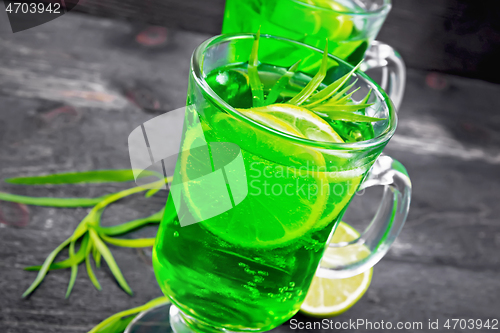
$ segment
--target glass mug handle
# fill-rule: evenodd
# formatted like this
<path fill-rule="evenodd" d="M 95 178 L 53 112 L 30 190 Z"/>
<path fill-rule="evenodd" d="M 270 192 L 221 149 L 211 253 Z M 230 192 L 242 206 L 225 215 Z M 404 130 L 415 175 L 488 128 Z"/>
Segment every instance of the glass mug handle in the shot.
<path fill-rule="evenodd" d="M 364 61 L 360 68 L 362 71 L 366 71 L 370 69 L 382 68 L 382 79 L 380 85 L 382 89 L 386 91 L 396 107 L 396 111 L 399 111 L 405 90 L 406 74 L 406 66 L 401 56 L 396 50 L 389 45 L 378 41 L 373 41 L 370 46 L 365 55 Z"/>
<path fill-rule="evenodd" d="M 340 279 L 355 276 L 374 266 L 387 252 L 400 232 L 405 222 L 409 209 L 411 194 L 411 182 L 404 166 L 399 162 L 386 155 L 382 154 L 377 160 L 370 171 L 367 178 L 360 186 L 360 190 L 377 185 L 384 185 L 384 194 L 380 205 L 373 219 L 365 231 L 356 239 L 349 242 L 339 243 L 330 243 L 324 255 L 316 275 L 320 277 Z M 351 258 L 351 262 L 346 262 L 346 258 Z"/>

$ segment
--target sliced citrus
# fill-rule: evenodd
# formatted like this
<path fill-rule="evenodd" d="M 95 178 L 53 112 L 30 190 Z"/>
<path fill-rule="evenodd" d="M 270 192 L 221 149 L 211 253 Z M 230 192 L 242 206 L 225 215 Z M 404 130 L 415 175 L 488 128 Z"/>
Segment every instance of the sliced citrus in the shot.
<path fill-rule="evenodd" d="M 287 167 L 249 153 L 244 150 L 241 151 L 246 172 L 245 179 L 237 179 L 247 183 L 248 193 L 244 199 L 232 208 L 207 219 L 203 219 L 203 210 L 217 200 L 213 195 L 203 200 L 193 200 L 200 196 L 192 190 L 197 188 L 198 176 L 210 174 L 211 165 L 206 161 L 214 158 L 208 150 L 194 149 L 206 145 L 204 134 L 201 126 L 192 126 L 187 129 L 184 135 L 180 160 L 180 174 L 183 188 L 182 195 L 191 214 L 198 220 L 202 220 L 201 225 L 227 242 L 247 247 L 277 247 L 301 236 L 310 231 L 323 212 L 328 196 L 328 181 L 325 173 L 311 173 Z M 264 121 L 280 130 L 293 135 L 301 136 L 289 123 L 271 115 L 261 115 Z M 221 113 L 217 123 L 218 131 L 225 129 L 218 126 L 233 123 L 237 120 L 230 116 L 225 116 Z M 325 164 L 321 154 L 316 152 L 314 156 L 320 163 Z M 265 178 L 264 174 L 274 175 Z M 283 176 L 275 176 L 279 172 Z M 238 129 L 243 128 L 238 124 Z M 231 171 L 226 168 L 226 173 Z"/>
<path fill-rule="evenodd" d="M 284 246 L 304 235 L 312 229 L 322 213 L 326 203 L 328 186 L 324 177 L 304 173 L 300 175 L 291 171 L 292 175 L 283 178 L 253 179 L 253 184 L 250 173 L 249 182 L 250 186 L 248 196 L 238 205 L 223 214 L 200 223 L 219 237 L 230 243 L 246 247 L 264 248 Z M 283 172 L 276 165 L 264 160 L 256 161 L 249 173 L 261 172 L 265 173 Z M 262 184 L 267 181 L 267 185 Z"/>
<path fill-rule="evenodd" d="M 357 190 L 367 170 L 366 165 L 355 169 L 335 172 L 329 172 L 327 175 L 330 186 L 330 194 L 327 203 L 320 220 L 317 225 L 317 229 L 326 225 L 335 219 L 347 205 Z"/>
<path fill-rule="evenodd" d="M 328 142 L 344 142 L 341 138 L 326 121 L 308 109 L 295 105 L 280 103 L 256 108 L 252 108 L 251 110 L 243 109 L 237 109 L 242 113 L 252 118 L 257 114 L 261 118 L 272 116 L 276 117 L 292 126 L 299 134 L 298 136 L 317 141 Z M 273 122 L 265 123 L 258 119 L 253 119 L 268 125 Z"/>
<path fill-rule="evenodd" d="M 342 41 L 347 39 L 351 34 L 353 27 L 353 23 L 349 15 L 343 15 L 342 12 L 349 12 L 349 9 L 335 1 L 329 0 L 307 0 L 306 2 L 310 4 L 321 8 L 333 10 L 335 12 L 325 11 L 311 11 L 311 13 L 315 19 L 315 26 L 313 34 L 318 34 L 322 28 L 328 32 L 328 39 L 331 41 Z"/>
<path fill-rule="evenodd" d="M 350 308 L 364 295 L 370 284 L 374 268 L 370 268 L 369 270 L 353 277 L 341 279 L 333 279 L 323 278 L 315 276 L 309 289 L 306 297 L 301 307 L 300 311 L 310 316 L 326 318 L 338 315 L 346 311 Z M 370 252 L 365 246 L 361 246 L 339 253 L 336 248 L 329 248 L 323 258 L 323 262 L 327 261 L 329 265 L 342 265 L 351 262 L 352 258 L 362 259 Z M 344 222 L 340 222 L 331 241 L 333 243 L 348 242 L 354 240 L 359 237 L 359 233 L 353 228 Z M 333 252 L 328 251 L 333 249 Z"/>
<path fill-rule="evenodd" d="M 334 219 L 348 202 L 352 195 L 341 194 L 334 200 L 329 200 L 331 190 L 330 183 L 345 185 L 350 181 L 357 187 L 362 176 L 340 173 L 328 174 L 325 170 L 325 159 L 320 151 L 265 132 L 229 114 L 218 112 L 211 119 L 207 128 L 187 128 L 183 142 L 183 151 L 196 151 L 192 148 L 205 142 L 203 135 L 207 134 L 208 141 L 230 142 L 237 143 L 240 147 L 246 176 L 241 181 L 246 182 L 249 191 L 244 199 L 216 216 L 211 215 L 207 218 L 203 218 L 203 209 L 218 201 L 218 196 L 204 200 L 192 200 L 199 197 L 199 192 L 189 189 L 192 180 L 197 178 L 191 175 L 207 174 L 211 172 L 199 171 L 210 167 L 210 163 L 200 161 L 213 159 L 208 150 L 182 155 L 180 167 L 183 181 L 185 200 L 190 211 L 204 227 L 225 241 L 247 247 L 259 247 L 263 248 L 283 246 L 312 230 L 324 227 Z M 342 140 L 326 121 L 307 109 L 298 106 L 283 104 L 275 104 L 270 106 L 248 109 L 238 109 L 242 114 L 270 128 L 298 137 L 319 141 L 342 142 Z M 322 172 L 312 171 L 322 167 Z"/>
<path fill-rule="evenodd" d="M 187 203 L 187 207 L 191 214 L 198 220 L 201 218 L 203 209 L 202 205 L 203 201 L 197 200 L 192 197 L 197 193 L 193 193 L 193 187 L 189 184 L 212 172 L 212 166 L 210 162 L 210 157 L 208 147 L 201 124 L 197 118 L 193 120 L 186 119 L 186 122 L 192 122 L 186 126 L 181 148 L 181 152 L 179 155 L 180 166 L 176 166 L 176 173 L 172 185 L 175 186 L 180 182 L 183 190 L 182 194 Z M 187 108 L 186 113 L 195 113 L 191 116 L 197 117 L 194 110 Z M 176 207 L 178 213 L 181 213 L 181 207 Z M 174 192 L 173 195 L 175 196 L 180 194 L 180 192 Z M 179 206 L 180 200 L 174 200 Z M 179 218 L 183 218 L 181 215 Z"/>

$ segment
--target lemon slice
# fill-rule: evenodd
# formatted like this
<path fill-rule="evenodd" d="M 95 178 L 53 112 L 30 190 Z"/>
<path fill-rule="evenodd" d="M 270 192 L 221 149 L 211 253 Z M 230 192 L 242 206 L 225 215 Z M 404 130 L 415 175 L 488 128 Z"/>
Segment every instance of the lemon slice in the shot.
<path fill-rule="evenodd" d="M 267 178 L 269 191 L 278 191 L 285 190 L 294 195 L 287 194 L 263 196 L 250 194 L 241 203 L 225 213 L 200 223 L 211 232 L 229 243 L 247 248 L 268 248 L 283 247 L 308 233 L 314 226 L 324 209 L 327 198 L 327 185 L 325 178 L 304 174 L 295 178 L 295 183 L 290 182 L 290 178 Z M 299 192 L 299 187 L 320 187 L 317 194 L 312 194 L 305 191 L 303 196 Z M 275 172 L 273 164 L 262 161 L 260 169 L 263 172 Z"/>
<path fill-rule="evenodd" d="M 247 109 L 239 109 L 237 110 L 253 119 L 270 127 L 278 128 L 273 125 L 273 119 L 278 118 L 293 128 L 299 137 L 307 138 L 311 140 L 326 142 L 335 142 L 344 143 L 342 139 L 326 121 L 311 111 L 300 106 L 283 103 L 279 103 L 257 108 Z"/>
<path fill-rule="evenodd" d="M 354 25 L 349 15 L 339 14 L 342 12 L 348 12 L 348 9 L 344 6 L 332 0 L 307 0 L 306 2 L 315 6 L 327 9 L 331 9 L 336 12 L 341 12 L 339 13 L 317 11 L 311 11 L 311 13 L 314 17 L 315 25 L 313 35 L 319 33 L 322 28 L 328 31 L 328 39 L 331 41 L 342 41 L 347 39 L 351 35 Z"/>
<path fill-rule="evenodd" d="M 349 202 L 362 181 L 367 169 L 366 165 L 352 170 L 340 171 L 328 173 L 328 181 L 331 187 L 329 198 L 322 215 L 315 227 L 319 229 L 332 222 L 341 212 Z M 338 193 L 336 188 L 340 186 L 343 190 Z M 328 248 L 327 252 L 331 250 Z M 336 249 L 338 252 L 340 249 Z M 345 190 L 347 192 L 346 196 Z"/>
<path fill-rule="evenodd" d="M 279 131 L 299 137 L 306 138 L 296 127 L 291 124 L 271 114 L 266 114 L 262 112 L 258 112 L 257 110 L 253 109 L 247 109 L 243 111 L 245 115 L 262 124 Z"/>
<path fill-rule="evenodd" d="M 304 165 L 304 159 L 316 166 L 325 166 L 325 161 L 320 151 L 304 146 L 298 145 L 286 139 L 277 140 L 273 135 L 256 129 L 247 123 L 220 111 L 211 118 L 210 127 L 217 129 L 211 133 L 219 136 L 212 139 L 237 143 L 241 147 L 249 186 L 249 194 L 237 205 L 224 213 L 199 222 L 203 227 L 227 242 L 247 247 L 266 248 L 283 246 L 314 229 L 326 206 L 329 194 L 329 180 L 326 172 L 312 172 L 292 167 L 287 167 L 288 163 L 279 163 L 279 159 L 296 159 L 296 166 Z M 338 135 L 327 122 L 307 109 L 291 105 L 272 105 L 267 107 L 238 110 L 244 115 L 270 128 L 298 137 L 324 141 L 342 142 Z M 190 170 L 197 167 L 197 157 L 186 153 L 181 159 L 181 167 L 184 184 L 189 184 Z M 188 150 L 198 142 L 202 133 L 194 129 L 187 129 L 183 143 L 183 150 Z M 186 203 L 194 215 L 201 215 L 199 204 L 192 202 L 190 189 L 184 190 Z M 278 175 L 274 177 L 254 177 L 255 173 Z M 245 150 L 258 147 L 258 154 L 254 155 Z M 267 195 L 261 191 L 269 190 Z M 210 131 L 206 132 L 210 138 Z"/>
<path fill-rule="evenodd" d="M 322 222 L 329 223 L 323 216 L 329 217 L 335 213 L 324 214 L 326 206 L 337 214 L 346 203 L 329 202 L 330 190 L 330 181 L 338 181 L 326 172 L 312 171 L 286 165 L 325 167 L 325 159 L 319 150 L 295 143 L 285 138 L 280 138 L 259 129 L 229 114 L 218 112 L 210 118 L 207 128 L 196 127 L 186 129 L 182 150 L 189 152 L 182 155 L 180 166 L 184 189 L 184 199 L 191 213 L 200 220 L 200 224 L 209 231 L 229 243 L 246 247 L 267 248 L 284 246 L 313 230 L 317 229 Z M 196 147 L 205 143 L 204 133 L 208 135 L 207 141 L 234 142 L 240 146 L 244 165 L 247 174 L 244 180 L 248 185 L 248 195 L 236 205 L 218 215 L 205 219 L 201 218 L 203 209 L 217 198 L 209 198 L 195 202 L 191 199 L 197 195 L 189 187 L 196 178 L 190 175 L 207 174 L 206 164 L 201 163 L 207 153 L 202 151 L 199 156 L 190 153 Z M 238 109 L 242 114 L 270 128 L 298 137 L 327 142 L 344 142 L 325 120 L 308 110 L 299 106 L 284 104 L 274 104 L 269 106 L 249 109 Z M 330 205 L 339 204 L 336 210 Z"/>
<path fill-rule="evenodd" d="M 371 282 L 373 271 L 371 267 L 369 270 L 353 277 L 341 279 L 333 279 L 323 278 L 315 276 L 300 310 L 303 313 L 311 316 L 324 318 L 339 315 L 351 308 L 366 292 Z M 322 263 L 342 265 L 351 262 L 354 258 L 361 259 L 369 255 L 369 251 L 364 245 L 350 249 L 346 248 L 329 248 L 325 254 Z M 359 237 L 359 233 L 353 228 L 344 222 L 340 222 L 332 238 L 331 243 L 338 243 L 351 241 Z M 329 253 L 329 249 L 334 251 Z"/>
<path fill-rule="evenodd" d="M 208 151 L 193 149 L 206 144 L 203 128 L 199 126 L 187 127 L 183 140 L 182 148 L 183 152 L 180 159 L 180 171 L 183 189 L 182 194 L 190 213 L 200 221 L 200 225 L 223 240 L 233 244 L 246 247 L 265 248 L 283 246 L 310 231 L 321 216 L 327 201 L 329 184 L 326 173 L 309 172 L 292 168 L 288 169 L 282 165 L 257 156 L 249 156 L 245 150 L 241 150 L 247 178 L 243 180 L 248 184 L 248 195 L 239 203 L 230 209 L 207 219 L 200 218 L 204 209 L 214 201 L 213 197 L 194 201 L 193 197 L 199 196 L 190 189 L 191 184 L 196 184 L 198 174 L 210 174 L 206 160 Z M 249 140 L 244 131 L 248 125 L 227 114 L 219 113 L 213 118 L 218 133 L 228 133 L 231 129 L 237 130 L 237 134 L 244 135 L 244 139 Z M 291 124 L 273 115 L 250 112 L 253 118 L 277 129 L 295 136 L 303 136 Z M 321 154 L 312 150 L 306 153 L 292 144 L 289 148 L 285 147 L 274 147 L 271 153 L 276 153 L 276 148 L 281 152 L 298 154 L 302 153 L 313 157 L 319 165 L 324 165 L 324 160 Z M 271 173 L 282 172 L 282 177 L 252 177 L 252 173 Z M 255 192 L 255 187 L 260 191 L 268 189 L 270 196 Z M 251 181 L 267 181 L 266 187 Z M 269 138 L 265 138 L 266 142 L 272 142 Z M 246 141 L 246 145 L 255 143 Z M 306 190 L 313 188 L 313 192 Z"/>

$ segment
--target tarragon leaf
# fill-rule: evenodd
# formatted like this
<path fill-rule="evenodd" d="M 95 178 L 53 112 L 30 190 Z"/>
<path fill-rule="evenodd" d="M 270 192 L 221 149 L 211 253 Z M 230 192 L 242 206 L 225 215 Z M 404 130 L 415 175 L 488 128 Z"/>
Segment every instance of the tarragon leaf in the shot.
<path fill-rule="evenodd" d="M 85 258 L 85 251 L 87 247 L 88 241 L 88 237 L 84 237 L 80 247 L 76 254 L 72 257 L 59 262 L 53 263 L 49 266 L 49 271 L 53 270 L 69 268 L 74 264 L 80 264 Z M 43 267 L 40 265 L 38 266 L 33 266 L 25 267 L 24 270 L 29 271 L 38 271 Z"/>
<path fill-rule="evenodd" d="M 22 297 L 26 297 L 32 293 L 39 285 L 43 280 L 48 271 L 51 264 L 59 252 L 63 249 L 71 242 L 71 238 L 68 238 L 54 250 L 52 251 L 46 259 L 41 268 L 35 280 L 30 286 L 23 294 Z"/>
<path fill-rule="evenodd" d="M 387 118 L 380 118 L 370 117 L 362 115 L 349 112 L 337 111 L 334 111 L 330 112 L 323 112 L 327 114 L 330 119 L 334 120 L 338 120 L 354 122 L 374 122 L 386 119 Z"/>
<path fill-rule="evenodd" d="M 102 239 L 106 242 L 113 245 L 121 247 L 139 248 L 144 247 L 150 247 L 154 246 L 155 238 L 151 238 L 131 239 L 119 239 L 110 237 L 103 235 L 101 235 Z"/>
<path fill-rule="evenodd" d="M 95 229 L 101 234 L 104 234 L 108 236 L 114 236 L 126 233 L 150 223 L 159 223 L 162 218 L 164 210 L 162 210 L 149 216 L 144 218 L 138 219 L 128 222 L 116 226 L 104 227 L 99 226 Z"/>
<path fill-rule="evenodd" d="M 93 247 L 93 257 L 95 262 L 96 268 L 100 268 L 101 264 L 101 259 L 102 257 L 100 253 L 94 245 Z"/>
<path fill-rule="evenodd" d="M 96 289 L 100 291 L 101 287 L 99 282 L 96 277 L 91 266 L 90 259 L 91 254 L 90 253 L 94 247 L 92 242 L 90 242 L 87 247 L 85 253 L 85 261 L 87 273 L 93 285 L 94 285 Z"/>
<path fill-rule="evenodd" d="M 103 196 L 95 198 L 61 198 L 39 197 L 34 197 L 24 196 L 0 192 L 0 200 L 30 205 L 41 206 L 64 208 L 86 207 L 90 207 L 95 205 L 105 199 L 108 195 Z"/>
<path fill-rule="evenodd" d="M 117 318 L 112 322 L 101 328 L 97 331 L 95 332 L 102 333 L 123 333 L 125 330 L 130 324 L 137 316 L 139 314 L 132 314 L 134 315 L 124 316 L 126 317 Z"/>
<path fill-rule="evenodd" d="M 269 105 L 273 104 L 277 100 L 281 93 L 285 88 L 296 71 L 301 61 L 302 60 L 299 60 L 287 70 L 287 71 L 275 84 L 272 88 L 267 97 L 265 101 L 264 105 Z"/>
<path fill-rule="evenodd" d="M 146 192 L 145 197 L 148 198 L 153 196 L 159 191 L 162 189 L 163 189 L 164 184 L 160 184 L 158 187 L 150 189 L 150 190 Z M 166 178 L 165 179 L 165 183 L 167 184 L 171 182 L 173 178 L 174 177 L 168 177 Z"/>
<path fill-rule="evenodd" d="M 309 108 L 313 107 L 327 100 L 332 96 L 337 93 L 337 92 L 349 79 L 358 68 L 361 64 L 361 62 L 356 66 L 351 71 L 335 81 L 325 88 L 315 94 L 311 96 L 308 102 L 305 106 Z"/>
<path fill-rule="evenodd" d="M 325 77 L 326 75 L 328 63 L 328 41 L 324 51 L 322 60 L 319 71 L 316 74 L 311 80 L 297 95 L 287 102 L 289 104 L 300 105 L 308 99 L 315 91 L 319 86 Z"/>
<path fill-rule="evenodd" d="M 125 291 L 130 295 L 134 294 L 125 279 L 114 259 L 113 255 L 105 244 L 99 237 L 96 231 L 92 229 L 89 229 L 90 236 L 94 244 L 102 255 L 106 261 L 111 271 L 115 277 L 118 283 L 123 289 Z"/>
<path fill-rule="evenodd" d="M 120 191 L 107 196 L 93 207 L 89 213 L 80 224 L 88 224 L 95 228 L 99 228 L 100 217 L 105 209 L 108 205 L 117 201 L 123 198 L 136 193 L 142 192 L 146 190 L 143 186 L 139 186 Z M 164 179 L 153 183 L 148 184 L 148 186 L 151 185 L 154 187 L 158 186 L 159 183 L 164 183 Z M 78 231 L 79 231 L 77 226 L 77 230 L 75 232 L 74 236 L 75 238 Z"/>
<path fill-rule="evenodd" d="M 144 305 L 127 310 L 117 313 L 109 317 L 97 325 L 91 330 L 87 333 L 115 333 L 118 331 L 109 330 L 110 327 L 120 321 L 127 317 L 135 315 L 146 310 L 170 303 L 169 299 L 164 296 L 153 299 Z"/>
<path fill-rule="evenodd" d="M 258 53 L 260 34 L 260 28 L 254 40 L 248 64 L 248 71 L 250 87 L 252 92 L 253 98 L 253 106 L 258 107 L 262 106 L 264 102 L 263 86 L 259 76 L 258 69 Z"/>
<path fill-rule="evenodd" d="M 100 170 L 65 173 L 58 173 L 54 174 L 28 177 L 18 177 L 5 179 L 5 182 L 13 184 L 28 185 L 51 185 L 70 184 L 93 183 L 123 182 L 134 181 L 135 179 L 133 170 L 129 169 L 119 169 L 117 170 Z M 146 170 L 140 173 L 140 178 L 151 176 L 158 176 L 157 172 Z"/>
<path fill-rule="evenodd" d="M 360 103 L 361 104 L 368 104 L 368 100 L 372 92 L 372 91 L 371 87 L 369 91 L 367 94 L 364 98 Z"/>
<path fill-rule="evenodd" d="M 312 109 L 315 111 L 319 111 L 319 112 L 328 114 L 331 112 L 338 111 L 342 111 L 346 112 L 351 111 L 357 111 L 361 109 L 363 109 L 372 105 L 373 104 L 357 104 L 339 105 L 333 104 L 335 105 L 328 105 L 324 104 L 326 105 L 321 105 L 314 108 Z"/>
<path fill-rule="evenodd" d="M 66 293 L 65 298 L 69 298 L 70 295 L 76 281 L 76 279 L 78 271 L 78 264 L 73 263 L 71 266 L 71 272 L 70 279 Z M 75 242 L 73 239 L 70 243 L 69 250 L 69 255 L 70 259 L 75 257 Z"/>
<path fill-rule="evenodd" d="M 346 87 L 329 99 L 326 103 L 325 103 L 321 105 L 338 104 L 345 104 L 347 103 L 354 92 L 360 89 L 360 87 L 357 88 L 357 89 L 350 93 L 346 95 L 345 94 L 356 84 L 357 80 L 351 84 Z"/>
<path fill-rule="evenodd" d="M 350 103 L 352 103 L 352 99 L 351 98 L 354 93 L 358 91 L 361 87 L 359 87 L 357 88 L 348 94 L 342 97 L 339 93 L 337 97 L 337 95 L 332 98 L 331 102 L 329 101 L 326 103 L 324 104 L 332 104 L 347 105 Z M 339 99 L 334 99 L 337 98 Z"/>
<path fill-rule="evenodd" d="M 151 189 L 146 192 L 145 197 L 145 198 L 149 198 L 153 196 L 163 188 L 154 188 L 156 189 Z"/>

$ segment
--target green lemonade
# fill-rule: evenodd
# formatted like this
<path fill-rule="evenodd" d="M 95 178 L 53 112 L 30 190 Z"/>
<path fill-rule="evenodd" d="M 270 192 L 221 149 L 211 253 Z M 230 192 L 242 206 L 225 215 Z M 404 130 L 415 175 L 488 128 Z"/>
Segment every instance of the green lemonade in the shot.
<path fill-rule="evenodd" d="M 246 122 L 237 119 L 208 103 L 201 107 L 187 109 L 184 127 L 183 149 L 187 149 L 200 139 L 200 134 L 192 127 L 194 118 L 200 118 L 203 138 L 207 142 L 231 142 L 240 146 L 246 173 L 249 194 L 235 207 L 221 214 L 191 225 L 181 227 L 180 222 L 183 217 L 178 214 L 174 220 L 166 218 L 161 223 L 153 255 L 154 270 L 162 290 L 182 312 L 208 325 L 225 328 L 231 331 L 264 331 L 272 329 L 287 320 L 299 310 L 332 232 L 372 163 L 345 170 L 342 161 L 334 156 L 329 157 L 315 149 L 278 141 L 264 131 L 258 131 Z M 219 96 L 234 108 L 251 108 L 252 96 L 246 74 L 246 64 L 236 66 L 214 69 L 205 80 Z M 372 124 L 329 121 L 330 125 L 339 133 L 344 141 L 352 142 L 370 139 L 374 137 Z M 265 95 L 286 69 L 264 64 L 258 67 Z M 195 165 L 196 156 L 194 152 L 178 159 L 176 175 L 189 176 L 189 169 Z M 292 92 L 300 90 L 311 78 L 297 73 L 298 78 L 286 88 Z M 176 208 L 171 194 L 166 205 L 166 216 L 171 216 Z M 191 83 L 187 101 L 199 99 Z M 183 199 L 191 212 L 197 212 L 188 195 Z"/>
<path fill-rule="evenodd" d="M 262 33 L 289 38 L 318 48 L 323 50 L 325 46 L 325 40 L 328 39 L 328 48 L 330 53 L 354 65 L 362 60 L 371 40 L 373 40 L 380 27 L 379 23 L 375 24 L 359 15 L 341 14 L 342 12 L 351 13 L 362 13 L 367 11 L 360 6 L 355 5 L 353 1 L 331 0 L 227 0 L 223 25 L 222 33 L 253 33 L 260 28 Z"/>

